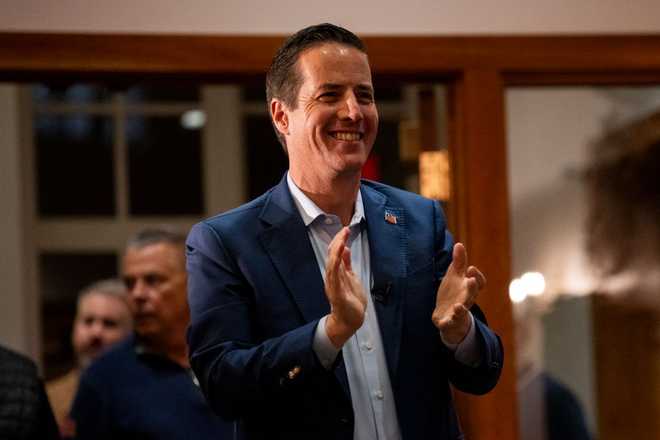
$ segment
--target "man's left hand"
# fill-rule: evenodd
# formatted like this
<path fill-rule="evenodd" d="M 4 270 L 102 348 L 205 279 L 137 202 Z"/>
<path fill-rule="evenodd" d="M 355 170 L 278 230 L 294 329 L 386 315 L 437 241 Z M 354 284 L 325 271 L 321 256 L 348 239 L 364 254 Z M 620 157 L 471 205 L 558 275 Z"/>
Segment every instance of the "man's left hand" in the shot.
<path fill-rule="evenodd" d="M 469 308 L 475 303 L 479 290 L 486 285 L 486 278 L 476 267 L 467 265 L 467 253 L 463 244 L 455 243 L 453 250 L 453 259 L 437 291 L 436 306 L 432 316 L 433 323 L 440 331 L 444 342 L 451 344 L 458 344 L 467 336 L 470 326 Z"/>

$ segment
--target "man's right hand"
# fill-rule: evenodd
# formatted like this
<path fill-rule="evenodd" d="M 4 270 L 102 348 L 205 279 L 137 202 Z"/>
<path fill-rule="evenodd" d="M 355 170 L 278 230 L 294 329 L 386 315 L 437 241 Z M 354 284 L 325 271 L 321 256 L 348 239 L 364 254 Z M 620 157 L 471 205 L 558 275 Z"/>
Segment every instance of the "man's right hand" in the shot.
<path fill-rule="evenodd" d="M 325 330 L 330 340 L 336 348 L 340 349 L 344 344 L 363 324 L 367 304 L 367 300 L 361 284 L 357 277 L 352 271 L 350 250 L 346 245 L 350 231 L 348 227 L 344 227 L 333 239 L 329 246 L 326 267 L 325 292 L 331 307 L 331 311 L 325 322 Z"/>

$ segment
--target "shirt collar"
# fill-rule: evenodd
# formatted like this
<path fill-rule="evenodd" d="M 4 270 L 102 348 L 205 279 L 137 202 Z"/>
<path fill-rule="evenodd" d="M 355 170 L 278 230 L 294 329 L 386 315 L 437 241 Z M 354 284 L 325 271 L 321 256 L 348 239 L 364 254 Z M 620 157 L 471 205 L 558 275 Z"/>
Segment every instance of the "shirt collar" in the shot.
<path fill-rule="evenodd" d="M 296 206 L 304 222 L 305 226 L 309 226 L 315 220 L 321 216 L 329 216 L 332 214 L 327 214 L 320 208 L 308 197 L 300 190 L 287 172 L 287 184 Z M 359 189 L 357 196 L 354 209 L 354 213 L 349 226 L 351 226 L 358 224 L 365 219 L 364 212 L 364 208 L 360 190 Z"/>

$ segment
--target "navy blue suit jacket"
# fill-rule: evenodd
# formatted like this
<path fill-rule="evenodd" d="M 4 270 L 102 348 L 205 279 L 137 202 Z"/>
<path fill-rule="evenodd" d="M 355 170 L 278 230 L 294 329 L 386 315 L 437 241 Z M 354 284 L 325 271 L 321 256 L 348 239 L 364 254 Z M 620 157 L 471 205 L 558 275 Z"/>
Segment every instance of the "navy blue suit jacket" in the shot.
<path fill-rule="evenodd" d="M 313 350 L 313 336 L 319 319 L 330 312 L 321 274 L 303 222 L 294 204 L 285 178 L 276 187 L 248 204 L 195 225 L 187 239 L 187 259 L 191 324 L 188 335 L 192 366 L 213 409 L 226 418 L 239 419 L 241 429 L 246 438 L 352 439 L 354 421 L 346 372 L 340 355 L 330 371 L 323 368 Z M 431 319 L 438 285 L 450 262 L 453 243 L 438 203 L 404 191 L 365 180 L 361 184 L 374 284 L 373 293 L 403 439 L 439 438 L 450 439 L 462 438 L 453 405 L 449 383 L 468 393 L 481 394 L 493 389 L 499 377 L 503 359 L 502 347 L 498 337 L 487 327 L 481 310 L 472 307 L 482 360 L 478 367 L 469 367 L 454 360 L 453 355 L 442 343 Z M 396 217 L 396 224 L 384 220 L 387 212 Z"/>

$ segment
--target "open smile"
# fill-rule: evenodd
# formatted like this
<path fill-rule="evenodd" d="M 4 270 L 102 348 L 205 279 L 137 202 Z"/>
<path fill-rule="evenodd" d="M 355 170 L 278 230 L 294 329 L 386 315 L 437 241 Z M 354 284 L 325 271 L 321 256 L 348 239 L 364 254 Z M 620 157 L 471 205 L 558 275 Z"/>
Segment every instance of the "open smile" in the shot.
<path fill-rule="evenodd" d="M 352 142 L 362 140 L 365 134 L 358 132 L 338 131 L 336 132 L 331 132 L 330 135 L 334 138 L 341 141 L 350 141 Z"/>

